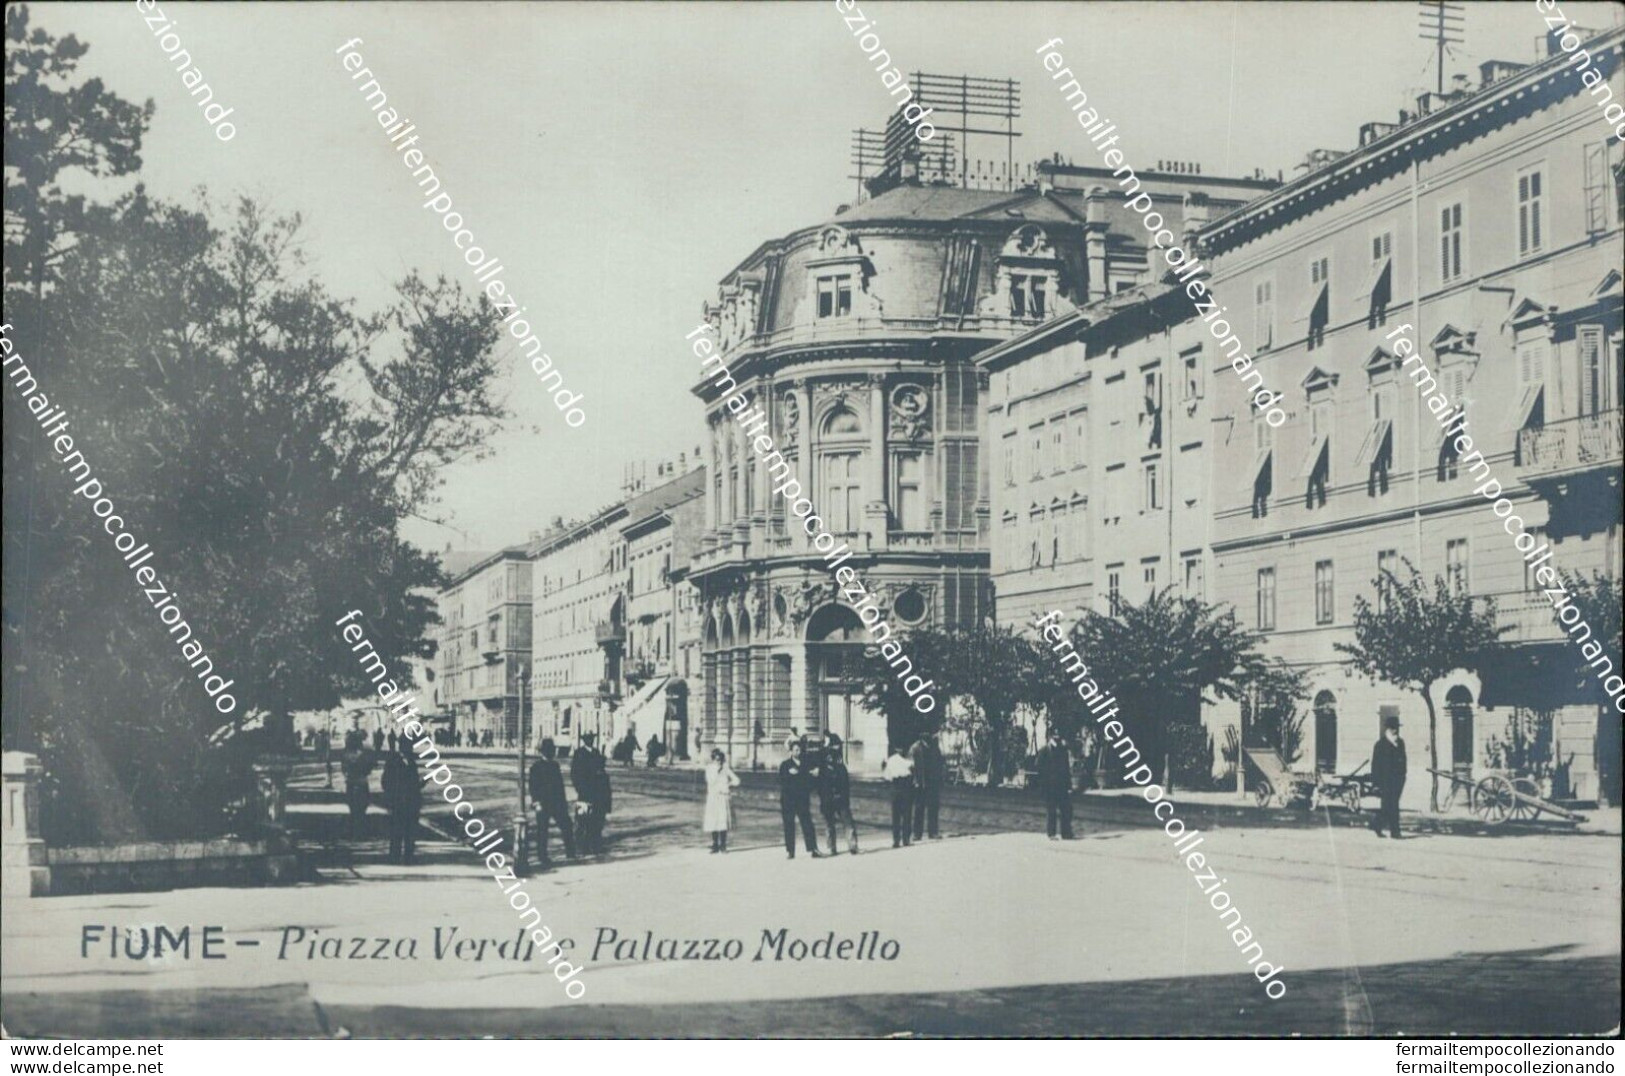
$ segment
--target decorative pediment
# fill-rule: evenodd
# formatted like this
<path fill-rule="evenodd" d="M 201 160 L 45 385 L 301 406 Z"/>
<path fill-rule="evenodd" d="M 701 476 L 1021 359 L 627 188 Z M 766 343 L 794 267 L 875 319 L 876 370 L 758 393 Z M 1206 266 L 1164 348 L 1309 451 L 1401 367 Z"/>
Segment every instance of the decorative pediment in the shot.
<path fill-rule="evenodd" d="M 1590 297 L 1597 298 L 1621 292 L 1622 288 L 1622 275 L 1619 270 L 1610 269 L 1590 292 Z"/>
<path fill-rule="evenodd" d="M 1053 249 L 1043 229 L 1036 224 L 1027 224 L 1016 229 L 1007 239 L 1001 250 L 999 257 L 1001 262 L 1012 260 L 1018 261 L 1029 260 L 1036 262 L 1059 262 L 1059 256 Z"/>
<path fill-rule="evenodd" d="M 1458 354 L 1477 355 L 1476 340 L 1476 332 L 1464 331 L 1447 322 L 1432 339 L 1429 345 L 1436 355 Z"/>
<path fill-rule="evenodd" d="M 1397 354 L 1380 346 L 1375 348 L 1364 362 L 1363 366 L 1368 376 L 1374 378 L 1402 366 L 1402 361 Z"/>
<path fill-rule="evenodd" d="M 978 316 L 1008 318 L 1028 322 L 1041 322 L 1076 309 L 1065 293 L 1069 285 L 1067 266 L 1051 244 L 1043 228 L 1029 223 L 1016 228 L 1008 237 L 996 259 L 994 290 L 977 303 Z"/>
<path fill-rule="evenodd" d="M 1550 323 L 1555 315 L 1556 307 L 1539 301 L 1532 297 L 1524 296 L 1514 304 L 1506 319 L 1504 326 L 1516 330 L 1540 323 Z"/>
<path fill-rule="evenodd" d="M 1307 395 L 1312 397 L 1318 392 L 1335 388 L 1341 376 L 1315 365 L 1302 380 L 1301 385 Z"/>

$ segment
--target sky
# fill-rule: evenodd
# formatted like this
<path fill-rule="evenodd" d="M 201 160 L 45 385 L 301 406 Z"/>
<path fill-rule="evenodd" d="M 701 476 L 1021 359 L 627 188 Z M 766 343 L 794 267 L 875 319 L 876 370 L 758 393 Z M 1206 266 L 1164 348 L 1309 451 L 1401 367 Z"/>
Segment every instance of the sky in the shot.
<path fill-rule="evenodd" d="M 365 312 L 385 306 L 409 269 L 475 282 L 337 55 L 351 39 L 396 109 L 416 123 L 420 146 L 480 246 L 502 259 L 504 280 L 571 390 L 583 394 L 587 423 L 570 429 L 528 367 L 509 357 L 502 389 L 516 417 L 488 460 L 451 467 L 436 513 L 446 524 L 409 521 L 406 536 L 433 549 L 494 549 L 524 540 L 555 516 L 580 517 L 619 498 L 625 464 L 669 460 L 702 444 L 703 412 L 690 390 L 699 373 L 685 341 L 722 277 L 765 240 L 826 220 L 857 195 L 849 162 L 852 129 L 883 127 L 890 97 L 834 3 L 159 3 L 238 132 L 228 143 L 215 138 L 135 3 L 33 4 L 32 23 L 90 46 L 79 68 L 129 100 L 157 102 L 139 178 L 155 196 L 195 205 L 200 186 L 219 208 L 243 192 L 303 218 L 310 273 Z M 856 6 L 901 70 L 1018 79 L 1024 93 L 1015 160 L 1089 159 L 1088 146 L 1036 53 L 1052 37 L 1094 104 L 1118 123 L 1126 159 L 1143 170 L 1159 159 L 1199 162 L 1205 175 L 1291 172 L 1311 148 L 1353 148 L 1361 122 L 1389 120 L 1434 80 L 1432 43 L 1418 39 L 1415 3 L 907 3 L 861 0 Z M 1473 72 L 1487 58 L 1530 62 L 1546 25 L 1533 3 L 1466 4 L 1466 41 L 1445 71 Z M 1621 20 L 1617 4 L 1562 3 L 1575 23 L 1601 29 Z M 977 140 L 968 154 L 1003 160 L 1003 142 Z"/>

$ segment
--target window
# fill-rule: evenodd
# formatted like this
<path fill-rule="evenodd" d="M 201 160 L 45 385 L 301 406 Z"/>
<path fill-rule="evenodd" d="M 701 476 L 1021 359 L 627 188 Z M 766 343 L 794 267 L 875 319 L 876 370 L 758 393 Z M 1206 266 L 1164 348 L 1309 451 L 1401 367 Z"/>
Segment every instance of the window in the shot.
<path fill-rule="evenodd" d="M 1446 554 L 1446 579 L 1452 593 L 1459 596 L 1468 593 L 1469 583 L 1469 556 L 1468 539 L 1448 540 Z"/>
<path fill-rule="evenodd" d="M 1459 201 L 1440 207 L 1440 231 L 1441 283 L 1449 283 L 1459 279 L 1463 274 L 1462 243 L 1463 229 L 1463 205 Z"/>
<path fill-rule="evenodd" d="M 1012 487 L 1016 485 L 1017 462 L 1017 445 L 1016 436 L 1014 432 L 1004 435 L 1002 443 L 1004 482 L 1006 487 Z"/>
<path fill-rule="evenodd" d="M 1275 568 L 1267 568 L 1257 570 L 1256 591 L 1256 614 L 1258 631 L 1274 630 L 1276 625 L 1275 578 Z"/>
<path fill-rule="evenodd" d="M 1183 564 L 1183 583 L 1185 596 L 1205 601 L 1205 571 L 1204 560 L 1200 554 L 1190 554 L 1185 556 Z"/>
<path fill-rule="evenodd" d="M 1530 340 L 1519 344 L 1517 348 L 1518 372 L 1518 382 L 1520 389 L 1542 387 L 1545 382 L 1546 359 L 1548 348 L 1546 340 Z"/>
<path fill-rule="evenodd" d="M 846 274 L 818 277 L 817 286 L 818 301 L 817 314 L 819 318 L 845 317 L 851 313 L 852 303 L 852 277 Z"/>
<path fill-rule="evenodd" d="M 1113 566 L 1108 566 L 1107 577 L 1107 600 L 1108 614 L 1112 616 L 1118 616 L 1122 610 L 1121 595 L 1121 564 Z"/>
<path fill-rule="evenodd" d="M 927 529 L 924 483 L 924 464 L 921 452 L 899 453 L 894 459 L 894 504 L 897 526 L 904 531 L 923 531 Z"/>
<path fill-rule="evenodd" d="M 1162 506 L 1162 493 L 1160 483 L 1160 463 L 1156 461 L 1146 461 L 1143 465 L 1143 474 L 1141 512 L 1152 512 L 1160 510 Z"/>
<path fill-rule="evenodd" d="M 1088 417 L 1086 412 L 1079 411 L 1072 414 L 1072 456 L 1071 465 L 1074 470 L 1086 466 L 1089 452 L 1088 431 Z"/>
<path fill-rule="evenodd" d="M 1031 477 L 1036 479 L 1044 475 L 1044 442 L 1042 425 L 1034 425 L 1030 430 L 1031 455 L 1030 466 Z"/>
<path fill-rule="evenodd" d="M 1605 231 L 1625 217 L 1625 206 L 1621 206 L 1620 185 L 1625 176 L 1625 171 L 1614 158 L 1618 153 L 1615 144 L 1605 141 L 1584 146 L 1584 199 L 1587 234 Z"/>
<path fill-rule="evenodd" d="M 1518 250 L 1520 256 L 1537 252 L 1542 248 L 1543 202 L 1542 186 L 1543 178 L 1542 171 L 1536 167 L 1517 176 Z"/>
<path fill-rule="evenodd" d="M 1579 326 L 1576 335 L 1580 381 L 1580 416 L 1593 417 L 1612 409 L 1607 402 L 1610 394 L 1603 357 L 1603 329 L 1596 325 Z"/>
<path fill-rule="evenodd" d="M 1324 344 L 1325 332 L 1329 322 L 1329 257 L 1321 256 L 1310 261 L 1310 286 L 1311 306 L 1309 314 L 1309 326 L 1306 347 L 1312 349 Z"/>
<path fill-rule="evenodd" d="M 1160 371 L 1154 368 L 1143 372 L 1142 392 L 1143 402 L 1139 418 L 1144 448 L 1160 448 L 1162 439 L 1162 383 Z"/>
<path fill-rule="evenodd" d="M 1335 601 L 1333 563 L 1330 559 L 1316 562 L 1315 571 L 1315 616 L 1317 625 L 1331 624 L 1335 618 Z"/>
<path fill-rule="evenodd" d="M 1049 424 L 1051 457 L 1050 462 L 1050 473 L 1060 473 L 1067 467 L 1066 436 L 1066 422 L 1063 415 L 1050 420 Z"/>
<path fill-rule="evenodd" d="M 1142 563 L 1142 580 L 1144 584 L 1147 600 L 1155 594 L 1157 583 L 1157 565 L 1155 559 Z"/>
<path fill-rule="evenodd" d="M 1126 477 L 1126 464 L 1118 464 L 1107 469 L 1103 501 L 1103 516 L 1111 521 L 1120 518 L 1126 507 L 1125 489 Z"/>
<path fill-rule="evenodd" d="M 1333 414 L 1331 400 L 1320 400 L 1310 405 L 1311 456 L 1306 462 L 1308 478 L 1305 503 L 1306 508 L 1322 507 L 1326 502 L 1326 487 L 1329 474 L 1329 461 Z"/>
<path fill-rule="evenodd" d="M 1255 301 L 1254 350 L 1260 352 L 1267 350 L 1273 345 L 1275 318 L 1273 279 L 1265 279 L 1255 283 Z"/>
<path fill-rule="evenodd" d="M 1388 578 L 1389 574 L 1397 577 L 1399 558 L 1397 550 L 1379 550 L 1377 558 L 1376 609 L 1379 615 L 1388 612 L 1390 601 L 1390 592 L 1392 584 Z"/>
<path fill-rule="evenodd" d="M 1183 375 L 1181 401 L 1186 403 L 1202 398 L 1203 388 L 1201 362 L 1201 349 L 1197 348 L 1182 355 Z"/>
<path fill-rule="evenodd" d="M 1392 231 L 1385 230 L 1371 234 L 1371 263 L 1367 283 L 1369 301 L 1368 328 L 1374 328 L 1387 324 L 1387 309 L 1392 297 Z"/>
<path fill-rule="evenodd" d="M 1038 320 L 1045 318 L 1047 301 L 1046 292 L 1047 277 L 1043 275 L 1012 274 L 1010 278 L 1010 310 L 1012 318 Z"/>
<path fill-rule="evenodd" d="M 825 495 L 822 506 L 830 532 L 834 534 L 848 534 L 856 532 L 862 520 L 861 457 L 859 453 L 826 453 L 822 459 Z"/>

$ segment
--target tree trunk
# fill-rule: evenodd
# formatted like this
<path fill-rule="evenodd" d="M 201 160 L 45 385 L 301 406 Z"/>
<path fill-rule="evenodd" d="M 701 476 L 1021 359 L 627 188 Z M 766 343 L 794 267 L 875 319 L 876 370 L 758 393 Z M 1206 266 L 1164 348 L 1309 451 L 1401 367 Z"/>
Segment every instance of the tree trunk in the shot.
<path fill-rule="evenodd" d="M 1421 692 L 1428 714 L 1428 733 L 1430 770 L 1438 771 L 1438 744 L 1436 710 L 1430 691 L 1431 685 L 1424 685 Z M 1435 814 L 1439 813 L 1439 779 L 1436 773 L 1430 773 L 1430 811 Z"/>
<path fill-rule="evenodd" d="M 996 787 L 1002 782 L 1002 737 L 1000 727 L 989 721 L 988 731 L 989 742 L 988 787 Z"/>

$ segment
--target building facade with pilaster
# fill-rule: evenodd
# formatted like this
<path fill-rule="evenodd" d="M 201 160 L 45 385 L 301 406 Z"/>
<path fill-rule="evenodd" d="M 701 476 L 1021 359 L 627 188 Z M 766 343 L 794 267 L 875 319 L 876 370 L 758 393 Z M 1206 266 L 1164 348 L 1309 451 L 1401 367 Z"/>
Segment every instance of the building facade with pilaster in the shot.
<path fill-rule="evenodd" d="M 435 690 L 435 710 L 466 743 L 482 742 L 487 733 L 494 745 L 515 744 L 520 733 L 522 687 L 531 665 L 532 570 L 523 545 L 487 555 L 453 574 L 438 600 L 441 625 L 437 658 L 439 672 Z"/>

